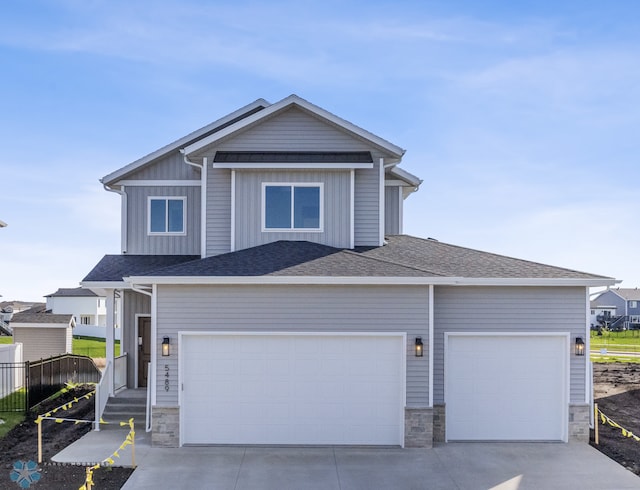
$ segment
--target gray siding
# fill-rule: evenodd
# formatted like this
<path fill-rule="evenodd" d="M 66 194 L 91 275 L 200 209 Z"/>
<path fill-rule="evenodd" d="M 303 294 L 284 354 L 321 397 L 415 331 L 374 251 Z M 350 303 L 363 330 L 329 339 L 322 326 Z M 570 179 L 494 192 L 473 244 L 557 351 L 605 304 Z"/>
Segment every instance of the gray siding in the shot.
<path fill-rule="evenodd" d="M 216 149 L 222 151 L 362 151 L 371 150 L 365 141 L 355 137 L 302 110 L 295 108 L 290 108 L 241 132 L 220 143 Z M 210 149 L 196 154 L 198 156 L 205 156 L 210 155 Z"/>
<path fill-rule="evenodd" d="M 385 235 L 396 235 L 401 233 L 400 228 L 400 214 L 399 193 L 401 192 L 400 187 L 397 186 L 393 187 L 385 187 Z"/>
<path fill-rule="evenodd" d="M 124 187 L 127 194 L 127 242 L 126 253 L 131 254 L 188 255 L 200 255 L 200 216 L 201 210 L 199 186 L 137 186 L 135 187 Z M 186 225 L 187 234 L 183 236 L 151 236 L 147 235 L 148 225 L 148 196 L 187 196 L 186 205 L 187 210 Z"/>
<path fill-rule="evenodd" d="M 267 172 L 237 171 L 236 176 L 236 186 L 235 249 L 239 250 L 279 240 L 303 240 L 320 243 L 336 247 L 350 247 L 350 172 L 304 171 L 279 171 Z M 296 183 L 299 182 L 324 183 L 324 209 L 323 232 L 262 232 L 262 183 Z"/>
<path fill-rule="evenodd" d="M 379 214 L 380 197 L 379 178 L 379 159 L 380 155 L 372 152 L 374 159 L 374 169 L 358 170 L 355 171 L 355 208 L 354 216 L 355 226 L 355 246 L 376 246 L 380 245 Z"/>
<path fill-rule="evenodd" d="M 611 291 L 605 291 L 594 300 L 593 299 L 593 303 L 598 306 L 617 306 L 615 315 L 626 315 L 626 309 L 625 307 L 626 301 L 617 294 Z"/>
<path fill-rule="evenodd" d="M 224 169 L 212 169 L 210 163 L 207 172 L 207 191 L 206 214 L 207 231 L 206 244 L 206 257 L 228 252 L 231 250 L 231 171 Z"/>
<path fill-rule="evenodd" d="M 149 296 L 125 289 L 124 294 L 122 317 L 122 326 L 121 353 L 127 353 L 127 386 L 132 388 L 136 386 L 136 368 L 138 344 L 136 337 L 136 314 L 150 314 L 151 308 L 151 299 Z"/>
<path fill-rule="evenodd" d="M 390 288 L 374 286 L 161 286 L 158 290 L 157 335 L 155 342 L 156 353 L 159 357 L 162 338 L 169 335 L 176 344 L 178 331 L 317 331 L 321 332 L 364 331 L 407 332 L 407 407 L 428 406 L 428 355 L 418 359 L 414 355 L 414 338 L 419 335 L 428 346 L 428 288 L 407 286 Z M 178 363 L 178 349 L 173 349 L 170 358 L 160 358 L 162 366 L 168 365 L 171 374 L 169 391 L 165 391 L 163 369 L 157 372 L 157 405 L 174 406 L 178 403 L 177 383 Z"/>
<path fill-rule="evenodd" d="M 20 327 L 16 323 L 13 327 L 13 343 L 23 343 L 23 359 L 26 361 L 33 361 L 72 352 L 72 327 L 52 328 Z"/>
<path fill-rule="evenodd" d="M 177 150 L 161 159 L 157 160 L 152 164 L 144 167 L 138 171 L 126 177 L 126 180 L 201 180 L 200 171 L 184 162 L 183 156 Z"/>
<path fill-rule="evenodd" d="M 354 235 L 356 246 L 379 245 L 379 159 L 384 155 L 365 141 L 297 108 L 291 108 L 220 142 L 217 146 L 207 148 L 195 153 L 192 158 L 208 156 L 209 168 L 207 198 L 207 256 L 229 251 L 227 242 L 230 230 L 230 205 L 224 204 L 225 192 L 228 192 L 227 177 L 220 171 L 212 170 L 211 165 L 216 151 L 371 151 L 374 162 L 374 169 L 355 170 L 355 203 L 354 218 L 355 222 Z"/>
<path fill-rule="evenodd" d="M 444 404 L 444 332 L 570 332 L 570 342 L 577 336 L 584 336 L 586 327 L 586 297 L 585 288 L 572 287 L 435 287 L 434 302 L 434 404 Z M 580 358 L 570 355 L 570 389 L 569 402 L 574 403 L 585 403 L 585 357 Z"/>

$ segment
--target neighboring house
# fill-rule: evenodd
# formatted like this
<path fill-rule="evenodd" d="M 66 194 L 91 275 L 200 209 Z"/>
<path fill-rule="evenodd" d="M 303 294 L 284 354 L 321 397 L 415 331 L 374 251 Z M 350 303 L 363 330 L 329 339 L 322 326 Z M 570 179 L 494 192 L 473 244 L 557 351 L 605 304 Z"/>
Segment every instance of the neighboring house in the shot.
<path fill-rule="evenodd" d="M 60 288 L 54 293 L 45 296 L 47 309 L 56 314 L 73 314 L 77 326 L 106 326 L 106 298 L 98 295 L 90 289 L 79 287 L 77 288 Z"/>
<path fill-rule="evenodd" d="M 598 305 L 595 301 L 590 301 L 590 311 L 591 325 L 592 329 L 600 327 L 608 327 L 612 322 L 618 318 L 616 314 L 617 307 L 613 305 Z"/>
<path fill-rule="evenodd" d="M 23 360 L 33 361 L 72 352 L 72 330 L 75 324 L 72 314 L 54 314 L 47 310 L 45 304 L 39 304 L 27 310 L 14 314 L 11 324 L 13 331 L 13 343 L 23 343 Z"/>
<path fill-rule="evenodd" d="M 403 201 L 416 191 L 422 181 L 399 167 L 405 150 L 294 95 L 272 104 L 259 100 L 102 178 L 105 188 L 122 196 L 122 255 L 106 255 L 81 283 L 107 296 L 108 347 L 113 343 L 111 312 L 117 296 L 122 298 L 123 351 L 127 353 L 127 387 L 150 387 L 153 445 L 178 446 L 186 444 L 354 444 L 429 447 L 436 441 L 475 440 L 588 441 L 591 391 L 587 356 L 577 354 L 576 343 L 589 342 L 589 287 L 614 285 L 615 279 L 511 258 L 402 234 Z"/>
<path fill-rule="evenodd" d="M 637 288 L 609 288 L 593 299 L 591 303 L 592 308 L 615 307 L 615 316 L 608 327 L 618 330 L 636 329 L 640 328 L 640 290 Z"/>

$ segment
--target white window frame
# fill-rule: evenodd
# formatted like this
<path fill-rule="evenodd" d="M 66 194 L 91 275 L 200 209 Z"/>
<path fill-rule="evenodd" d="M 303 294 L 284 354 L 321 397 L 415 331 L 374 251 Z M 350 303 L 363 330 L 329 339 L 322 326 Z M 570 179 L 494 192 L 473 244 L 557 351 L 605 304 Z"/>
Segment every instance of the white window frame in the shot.
<path fill-rule="evenodd" d="M 633 309 L 637 308 L 637 300 L 630 300 L 629 305 L 630 308 L 635 308 Z"/>
<path fill-rule="evenodd" d="M 261 211 L 261 228 L 263 232 L 313 233 L 320 233 L 324 232 L 324 182 L 262 182 L 262 188 Z M 292 187 L 290 211 L 291 209 L 291 228 L 266 228 L 266 188 L 271 186 Z M 296 187 L 315 187 L 319 188 L 319 228 L 295 228 L 294 225 L 294 189 Z"/>
<path fill-rule="evenodd" d="M 183 236 L 187 234 L 187 196 L 148 196 L 147 201 L 147 234 L 151 236 Z M 167 231 L 159 232 L 151 232 L 151 204 L 152 200 L 162 200 L 167 201 L 174 200 L 183 202 L 183 230 L 179 232 L 171 232 Z M 165 229 L 168 230 L 168 214 L 166 214 L 165 217 Z M 167 213 L 168 213 L 168 204 L 165 208 Z"/>
<path fill-rule="evenodd" d="M 83 325 L 91 325 L 93 324 L 91 315 L 80 315 L 80 324 Z M 86 319 L 86 323 L 85 321 Z"/>

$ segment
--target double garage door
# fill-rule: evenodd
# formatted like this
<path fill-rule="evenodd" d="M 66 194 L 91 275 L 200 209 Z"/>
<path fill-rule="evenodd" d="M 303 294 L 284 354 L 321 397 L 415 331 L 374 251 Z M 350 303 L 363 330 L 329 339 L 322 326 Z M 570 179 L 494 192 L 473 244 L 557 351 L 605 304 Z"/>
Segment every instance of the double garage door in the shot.
<path fill-rule="evenodd" d="M 219 334 L 183 334 L 180 343 L 180 354 L 183 385 L 180 396 L 182 444 L 339 444 L 402 445 L 404 428 L 406 341 L 403 334 L 295 334 L 225 333 Z"/>
<path fill-rule="evenodd" d="M 544 441 L 566 441 L 568 404 L 568 345 L 567 336 L 541 335 L 482 335 L 478 336 L 449 334 L 446 338 L 445 395 L 446 409 L 446 428 L 447 440 Z"/>

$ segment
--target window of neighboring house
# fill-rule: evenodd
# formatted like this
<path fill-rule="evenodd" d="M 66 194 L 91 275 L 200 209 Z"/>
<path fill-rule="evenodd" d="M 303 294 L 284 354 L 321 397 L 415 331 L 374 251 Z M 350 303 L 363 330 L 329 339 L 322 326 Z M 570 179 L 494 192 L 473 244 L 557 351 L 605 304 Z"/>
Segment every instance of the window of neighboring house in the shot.
<path fill-rule="evenodd" d="M 263 184 L 263 218 L 262 222 L 264 231 L 322 231 L 323 211 L 323 183 L 308 183 L 288 184 L 274 183 L 272 184 Z"/>
<path fill-rule="evenodd" d="M 629 307 L 632 308 L 637 308 L 637 301 L 630 301 L 629 303 Z"/>
<path fill-rule="evenodd" d="M 80 323 L 83 325 L 90 325 L 92 324 L 91 320 L 91 316 L 85 315 L 81 315 L 81 319 Z"/>
<path fill-rule="evenodd" d="M 148 212 L 148 230 L 149 234 L 185 234 L 185 227 L 186 197 L 173 197 L 169 198 L 155 197 L 149 197 Z"/>

